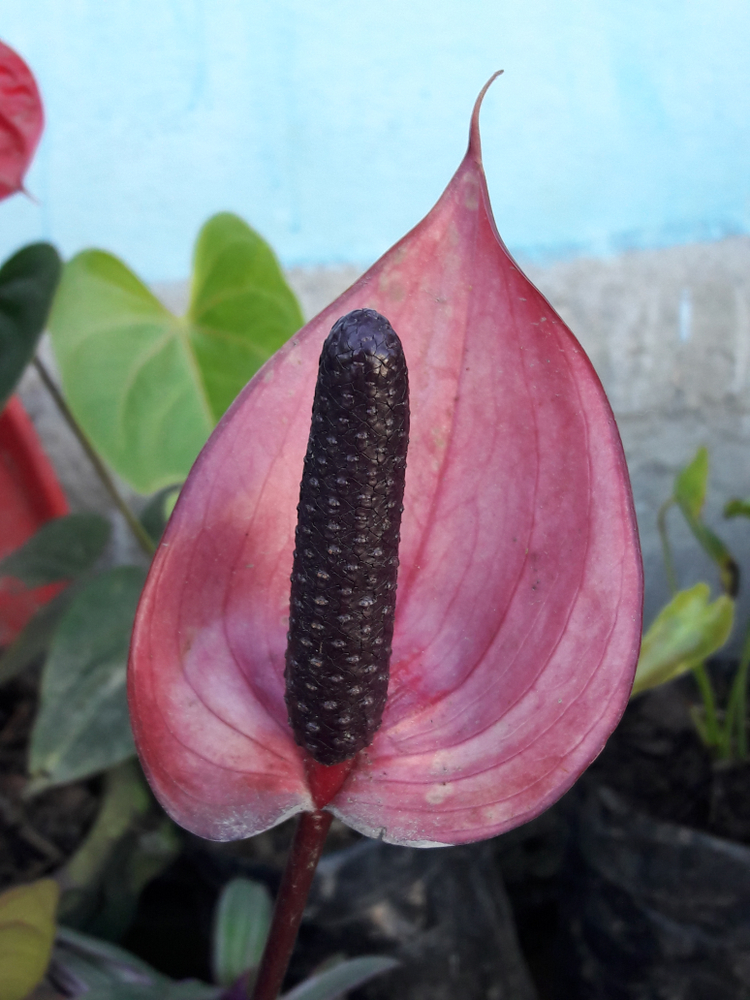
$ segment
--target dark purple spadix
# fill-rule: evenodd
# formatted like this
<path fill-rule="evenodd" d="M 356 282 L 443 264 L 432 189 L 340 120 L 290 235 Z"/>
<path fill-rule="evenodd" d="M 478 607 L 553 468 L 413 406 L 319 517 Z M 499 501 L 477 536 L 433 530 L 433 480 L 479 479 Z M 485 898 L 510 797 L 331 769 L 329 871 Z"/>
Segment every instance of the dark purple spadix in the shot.
<path fill-rule="evenodd" d="M 321 764 L 342 763 L 370 744 L 382 718 L 387 693 L 394 618 L 399 542 L 409 425 L 408 376 L 401 342 L 388 321 L 374 310 L 358 309 L 337 320 L 325 342 L 320 358 L 309 439 L 301 483 L 292 578 L 286 669 L 286 701 L 295 738 Z"/>

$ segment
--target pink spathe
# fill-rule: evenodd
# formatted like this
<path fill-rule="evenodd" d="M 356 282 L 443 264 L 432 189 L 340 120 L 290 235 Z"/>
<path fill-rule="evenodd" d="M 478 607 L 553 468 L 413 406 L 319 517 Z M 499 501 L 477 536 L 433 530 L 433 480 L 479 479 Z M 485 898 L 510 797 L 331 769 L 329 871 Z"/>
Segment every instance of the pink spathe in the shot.
<path fill-rule="evenodd" d="M 390 686 L 382 726 L 327 807 L 349 826 L 392 843 L 424 846 L 481 840 L 529 820 L 564 793 L 601 749 L 624 709 L 631 688 L 641 637 L 642 570 L 628 474 L 614 419 L 597 377 L 574 336 L 512 261 L 495 229 L 481 161 L 478 116 L 483 91 L 474 110 L 468 153 L 434 210 L 332 305 L 303 328 L 251 381 L 217 427 L 190 474 L 151 570 L 138 613 L 131 651 L 129 687 L 133 726 L 142 762 L 157 797 L 177 822 L 207 839 L 247 838 L 312 805 L 302 755 L 287 724 L 283 676 L 296 506 L 320 348 L 334 321 L 354 308 L 372 307 L 387 317 L 402 340 L 410 377 L 411 423 Z"/>

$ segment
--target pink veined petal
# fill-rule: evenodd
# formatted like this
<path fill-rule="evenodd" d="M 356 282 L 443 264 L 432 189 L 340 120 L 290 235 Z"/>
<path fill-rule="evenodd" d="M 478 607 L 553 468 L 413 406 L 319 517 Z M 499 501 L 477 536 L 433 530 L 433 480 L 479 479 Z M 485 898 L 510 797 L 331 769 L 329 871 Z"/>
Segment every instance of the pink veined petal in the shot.
<path fill-rule="evenodd" d="M 15 51 L 0 41 L 0 200 L 22 189 L 23 179 L 36 148 L 43 128 L 44 120 L 41 99 L 34 77 L 26 64 Z"/>
<path fill-rule="evenodd" d="M 411 424 L 391 678 L 383 725 L 329 808 L 354 828 L 391 842 L 424 845 L 468 842 L 493 835 L 535 816 L 564 792 L 600 750 L 626 705 L 641 642 L 642 571 L 628 476 L 614 420 L 597 377 L 572 334 L 512 261 L 495 231 L 481 161 L 477 118 L 483 91 L 474 110 L 469 153 L 433 211 L 337 301 L 300 331 L 252 380 L 222 421 L 193 468 L 154 563 L 139 610 L 131 653 L 130 694 L 136 743 L 156 794 L 176 821 L 204 836 L 220 839 L 251 835 L 311 805 L 301 758 L 286 720 L 283 671 L 296 506 L 320 348 L 334 320 L 352 309 L 371 306 L 386 315 L 402 339 L 410 374 Z"/>

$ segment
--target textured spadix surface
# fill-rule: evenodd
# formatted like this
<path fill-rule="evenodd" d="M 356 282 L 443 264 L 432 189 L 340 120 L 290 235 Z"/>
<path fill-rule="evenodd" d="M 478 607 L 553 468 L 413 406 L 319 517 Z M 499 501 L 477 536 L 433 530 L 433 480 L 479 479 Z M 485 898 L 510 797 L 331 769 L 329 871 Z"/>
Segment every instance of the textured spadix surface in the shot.
<path fill-rule="evenodd" d="M 399 330 L 410 374 L 411 424 L 390 683 L 383 724 L 328 807 L 346 824 L 391 842 L 423 845 L 467 842 L 488 837 L 534 817 L 564 792 L 600 750 L 624 709 L 632 683 L 641 635 L 642 572 L 629 483 L 616 426 L 599 381 L 573 335 L 511 260 L 494 227 L 481 161 L 478 125 L 479 99 L 473 115 L 468 153 L 434 210 L 331 306 L 303 328 L 252 380 L 222 420 L 195 465 L 156 556 L 138 613 L 131 652 L 130 703 L 137 745 L 152 786 L 168 812 L 182 825 L 210 839 L 250 836 L 312 805 L 303 760 L 288 725 L 283 678 L 296 507 L 320 348 L 335 319 L 355 308 L 376 308 Z"/>

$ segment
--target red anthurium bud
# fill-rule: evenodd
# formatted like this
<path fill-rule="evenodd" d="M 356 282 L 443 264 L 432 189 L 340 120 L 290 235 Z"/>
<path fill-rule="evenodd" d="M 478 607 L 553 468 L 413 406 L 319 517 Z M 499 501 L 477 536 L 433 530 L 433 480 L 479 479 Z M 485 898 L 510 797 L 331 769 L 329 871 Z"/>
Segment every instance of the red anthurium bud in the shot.
<path fill-rule="evenodd" d="M 252 836 L 297 812 L 323 805 L 355 829 L 390 842 L 415 845 L 454 844 L 486 838 L 532 818 L 562 794 L 600 750 L 624 709 L 632 683 L 641 635 L 642 571 L 629 481 L 615 422 L 599 382 L 576 339 L 513 262 L 495 230 L 481 161 L 478 118 L 482 92 L 473 113 L 468 154 L 433 211 L 332 305 L 303 328 L 252 380 L 215 430 L 189 477 L 154 562 L 138 612 L 131 651 L 129 700 L 138 750 L 156 795 L 178 823 L 211 840 Z M 390 680 L 383 718 L 371 744 L 332 776 L 305 758 L 292 733 L 284 698 L 284 672 L 297 501 L 321 346 L 336 319 L 360 307 L 383 313 L 400 336 L 409 372 L 411 419 Z"/>
<path fill-rule="evenodd" d="M 22 182 L 39 140 L 44 123 L 41 99 L 34 77 L 26 64 L 14 50 L 0 41 L 0 200 L 22 189 Z"/>

